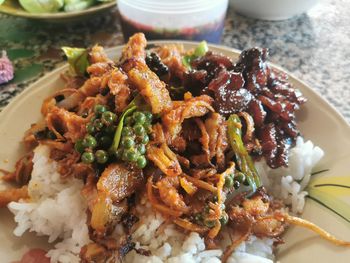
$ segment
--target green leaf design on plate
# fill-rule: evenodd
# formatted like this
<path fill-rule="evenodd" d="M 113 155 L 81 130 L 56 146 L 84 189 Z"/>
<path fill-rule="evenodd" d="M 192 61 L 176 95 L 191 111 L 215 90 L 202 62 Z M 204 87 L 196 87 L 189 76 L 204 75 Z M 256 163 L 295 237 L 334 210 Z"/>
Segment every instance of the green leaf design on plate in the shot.
<path fill-rule="evenodd" d="M 12 17 L 4 17 L 6 18 L 2 18 L 1 22 L 0 31 L 0 39 L 2 39 L 6 41 L 11 41 L 20 43 L 24 43 L 28 42 L 33 39 L 35 35 L 33 32 L 31 25 L 34 23 L 30 21 L 16 19 Z"/>
<path fill-rule="evenodd" d="M 7 54 L 10 60 L 14 60 L 22 58 L 27 58 L 31 57 L 35 55 L 35 51 L 27 49 L 9 49 L 8 51 L 7 49 Z"/>
<path fill-rule="evenodd" d="M 11 83 L 20 83 L 29 80 L 33 78 L 39 74 L 43 71 L 43 65 L 41 64 L 34 64 L 21 68 L 20 68 L 15 71 L 15 75 L 13 81 L 12 79 Z"/>
<path fill-rule="evenodd" d="M 311 173 L 311 176 L 313 176 L 326 172 L 330 170 L 328 169 L 325 169 Z"/>
<path fill-rule="evenodd" d="M 309 198 L 315 201 L 333 212 L 345 220 L 350 223 L 350 176 L 334 176 L 330 177 L 319 177 L 312 179 L 307 189 Z"/>

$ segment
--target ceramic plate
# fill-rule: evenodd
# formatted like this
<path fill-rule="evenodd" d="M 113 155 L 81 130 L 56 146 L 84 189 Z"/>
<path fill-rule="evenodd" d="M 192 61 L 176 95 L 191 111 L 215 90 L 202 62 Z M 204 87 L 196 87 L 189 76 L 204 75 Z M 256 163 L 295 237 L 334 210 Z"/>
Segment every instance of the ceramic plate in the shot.
<path fill-rule="evenodd" d="M 44 20 L 54 22 L 65 22 L 79 19 L 90 16 L 90 15 L 108 10 L 116 5 L 116 1 L 114 1 L 93 6 L 84 10 L 71 12 L 67 12 L 45 13 L 30 13 L 26 11 L 21 7 L 17 1 L 13 0 L 6 0 L 0 7 L 0 12 L 10 15 L 15 16 L 32 19 L 40 20 Z"/>
<path fill-rule="evenodd" d="M 298 116 L 300 129 L 306 139 L 310 139 L 325 151 L 325 155 L 315 171 L 327 169 L 327 171 L 313 176 L 311 191 L 315 200 L 319 200 L 336 212 L 333 212 L 322 205 L 308 198 L 303 217 L 326 229 L 340 238 L 350 240 L 350 222 L 345 221 L 350 210 L 350 171 L 349 167 L 350 159 L 350 127 L 337 111 L 309 87 L 301 81 L 290 75 L 290 81 L 303 92 L 308 101 L 302 108 Z M 17 159 L 25 152 L 20 142 L 25 131 L 29 128 L 30 124 L 37 122 L 41 118 L 40 109 L 43 99 L 52 94 L 56 90 L 63 86 L 63 82 L 60 78 L 60 74 L 67 70 L 67 66 L 63 66 L 39 80 L 14 99 L 0 114 L 0 168 L 12 170 Z M 335 246 L 322 240 L 312 233 L 303 229 L 291 227 L 287 232 L 285 238 L 286 243 L 280 246 L 276 256 L 281 263 L 324 262 L 333 262 L 342 263 L 349 262 L 350 256 L 350 249 Z M 9 262 L 20 258 L 22 254 L 30 248 L 39 247 L 47 247 L 47 238 L 43 237 L 39 238 L 29 232 L 19 239 L 12 234 L 15 227 L 13 218 L 6 209 L 0 209 L 0 254 L 1 262 Z M 219 46 L 211 46 L 212 50 L 221 52 L 235 60 L 239 55 L 239 51 Z M 108 50 L 110 57 L 117 58 L 121 51 L 121 46 Z M 183 42 L 186 48 L 193 48 L 197 43 Z M 337 184 L 348 184 L 348 188 L 337 186 Z M 152 42 L 156 43 L 170 43 L 168 42 Z"/>

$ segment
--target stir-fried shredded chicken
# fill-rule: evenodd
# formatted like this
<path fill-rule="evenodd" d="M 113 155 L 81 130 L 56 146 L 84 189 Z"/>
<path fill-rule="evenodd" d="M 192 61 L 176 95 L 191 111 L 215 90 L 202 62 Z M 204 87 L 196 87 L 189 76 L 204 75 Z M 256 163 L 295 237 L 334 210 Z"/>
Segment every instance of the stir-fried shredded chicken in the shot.
<path fill-rule="evenodd" d="M 138 33 L 129 38 L 129 40 L 127 44 L 124 48 L 122 54 L 121 61 L 122 63 L 128 60 L 137 60 L 144 61 L 146 54 L 146 53 L 145 49 L 147 45 L 147 41 L 143 33 Z"/>
<path fill-rule="evenodd" d="M 165 65 L 167 65 L 171 72 L 170 71 L 170 76 L 177 77 L 175 78 L 183 79 L 184 75 L 185 74 L 187 70 L 185 66 L 182 62 L 182 55 L 184 52 L 183 46 L 175 45 L 165 45 L 158 48 L 157 51 L 161 59 Z"/>
<path fill-rule="evenodd" d="M 18 201 L 21 199 L 25 199 L 29 197 L 28 195 L 28 191 L 27 186 L 24 186 L 20 188 L 15 188 L 2 191 L 0 191 L 0 207 L 4 207 L 9 203 L 13 201 Z"/>
<path fill-rule="evenodd" d="M 50 111 L 46 116 L 46 122 L 48 127 L 58 138 L 63 140 L 65 139 L 69 139 L 73 142 L 77 141 L 78 139 L 82 137 L 85 132 L 85 126 L 88 120 L 81 117 L 62 108 L 54 107 Z"/>
<path fill-rule="evenodd" d="M 163 114 L 162 118 L 162 122 L 166 132 L 171 141 L 178 135 L 181 130 L 181 125 L 185 119 L 196 117 L 200 117 L 203 116 L 209 112 L 214 110 L 211 105 L 213 100 L 209 96 L 203 95 L 202 96 L 190 98 L 184 101 L 174 102 L 173 107 Z"/>
<path fill-rule="evenodd" d="M 116 111 L 121 112 L 125 109 L 130 101 L 130 94 L 131 92 L 128 83 L 128 79 L 127 75 L 120 70 L 117 69 L 112 71 L 110 78 L 108 82 L 108 86 L 110 90 L 111 94 L 115 96 L 115 99 Z"/>
<path fill-rule="evenodd" d="M 166 143 L 164 134 L 162 126 L 159 124 L 155 124 L 153 127 L 153 139 L 147 147 L 147 155 L 149 159 L 153 161 L 156 166 L 165 174 L 171 176 L 177 176 L 181 174 L 182 170 L 179 162 L 175 153 L 170 149 Z"/>

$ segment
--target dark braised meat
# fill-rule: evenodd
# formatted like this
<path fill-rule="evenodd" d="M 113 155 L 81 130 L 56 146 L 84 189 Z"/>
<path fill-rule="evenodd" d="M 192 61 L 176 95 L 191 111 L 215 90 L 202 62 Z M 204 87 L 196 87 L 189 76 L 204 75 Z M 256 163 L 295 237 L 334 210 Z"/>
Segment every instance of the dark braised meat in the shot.
<path fill-rule="evenodd" d="M 214 97 L 214 105 L 215 111 L 227 117 L 231 114 L 245 112 L 249 113 L 252 117 L 254 122 L 254 136 L 249 136 L 250 141 L 244 140 L 248 149 L 262 149 L 250 152 L 256 155 L 263 155 L 266 159 L 270 167 L 275 168 L 288 165 L 288 151 L 295 141 L 299 133 L 296 127 L 295 112 L 306 100 L 302 95 L 298 89 L 293 88 L 291 84 L 287 82 L 287 77 L 281 73 L 271 68 L 267 63 L 268 52 L 267 49 L 253 48 L 242 52 L 237 63 L 233 66 L 231 61 L 227 57 L 209 52 L 201 58 L 196 60 L 192 63 L 192 71 L 188 72 L 184 79 L 184 82 L 193 94 L 206 94 Z"/>
<path fill-rule="evenodd" d="M 246 110 L 253 97 L 251 93 L 247 89 L 243 88 L 245 83 L 241 72 L 227 71 L 224 67 L 219 73 L 217 77 L 210 82 L 208 88 L 209 91 L 213 92 L 215 100 L 214 106 L 217 112 L 226 116 L 233 113 L 241 112 Z"/>
<path fill-rule="evenodd" d="M 232 70 L 234 65 L 230 58 L 221 54 L 217 54 L 210 51 L 208 51 L 205 56 L 194 60 L 192 63 L 192 69 L 184 75 L 183 86 L 190 88 L 191 93 L 195 96 L 205 93 L 204 90 L 206 90 L 211 80 L 215 79 L 222 69 Z"/>
<path fill-rule="evenodd" d="M 199 58 L 193 61 L 192 66 L 194 68 L 198 70 L 206 70 L 208 73 L 208 77 L 215 77 L 218 71 L 221 67 L 225 68 L 229 70 L 233 69 L 234 65 L 231 59 L 228 57 L 221 54 L 215 53 L 208 51 L 205 55 L 205 56 Z"/>

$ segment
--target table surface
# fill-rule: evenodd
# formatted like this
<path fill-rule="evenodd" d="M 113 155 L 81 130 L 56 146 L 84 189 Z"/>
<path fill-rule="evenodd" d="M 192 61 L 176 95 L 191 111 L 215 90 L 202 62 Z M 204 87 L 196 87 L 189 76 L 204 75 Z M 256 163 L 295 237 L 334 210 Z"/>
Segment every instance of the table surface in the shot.
<path fill-rule="evenodd" d="M 345 116 L 346 120 L 350 123 L 350 0 L 323 0 L 306 14 L 301 15 L 288 20 L 275 22 L 256 20 L 236 15 L 231 7 L 228 11 L 222 43 L 224 45 L 242 50 L 254 46 L 267 47 L 270 51 L 270 61 L 283 67 L 321 94 Z M 64 59 L 60 50 L 60 46 L 76 46 L 85 47 L 98 43 L 107 47 L 123 44 L 123 37 L 121 32 L 117 10 L 115 9 L 100 16 L 94 17 L 78 24 L 51 24 L 0 15 L 0 50 L 5 49 L 9 56 L 14 62 L 16 73 L 14 80 L 5 85 L 0 85 L 0 110 L 15 96 L 44 74 L 63 63 Z"/>

